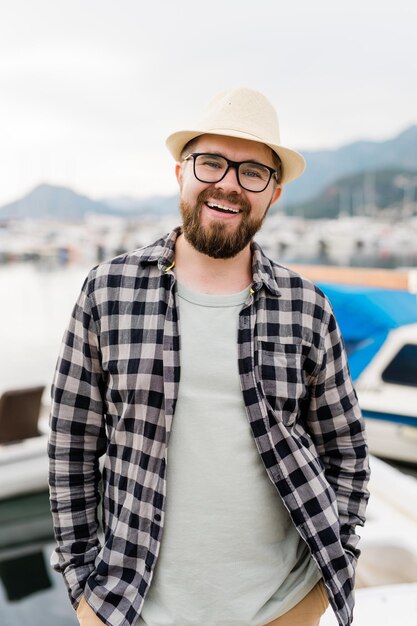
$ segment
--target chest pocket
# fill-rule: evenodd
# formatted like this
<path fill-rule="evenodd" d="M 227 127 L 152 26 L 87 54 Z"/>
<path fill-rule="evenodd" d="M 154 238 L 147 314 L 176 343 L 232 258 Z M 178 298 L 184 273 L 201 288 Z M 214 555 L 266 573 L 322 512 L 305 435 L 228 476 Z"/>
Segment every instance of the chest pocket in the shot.
<path fill-rule="evenodd" d="M 305 382 L 306 378 L 303 366 L 305 356 L 304 351 L 309 349 L 302 344 L 288 344 L 260 341 L 258 347 L 258 369 L 261 386 L 268 404 L 274 410 L 276 419 L 287 425 L 292 425 L 303 409 L 304 404 L 308 398 L 308 388 Z"/>

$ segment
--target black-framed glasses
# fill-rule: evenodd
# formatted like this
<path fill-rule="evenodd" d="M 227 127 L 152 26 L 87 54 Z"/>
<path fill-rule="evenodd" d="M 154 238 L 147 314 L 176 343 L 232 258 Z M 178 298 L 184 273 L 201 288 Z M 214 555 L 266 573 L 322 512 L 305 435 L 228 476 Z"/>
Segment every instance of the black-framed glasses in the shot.
<path fill-rule="evenodd" d="M 235 169 L 239 185 L 245 190 L 257 193 L 264 191 L 267 187 L 273 175 L 277 176 L 277 170 L 266 165 L 251 161 L 245 161 L 239 162 L 233 161 L 221 155 L 205 153 L 190 153 L 183 161 L 193 158 L 193 167 L 194 175 L 199 182 L 210 183 L 218 183 L 225 177 L 231 167 Z"/>

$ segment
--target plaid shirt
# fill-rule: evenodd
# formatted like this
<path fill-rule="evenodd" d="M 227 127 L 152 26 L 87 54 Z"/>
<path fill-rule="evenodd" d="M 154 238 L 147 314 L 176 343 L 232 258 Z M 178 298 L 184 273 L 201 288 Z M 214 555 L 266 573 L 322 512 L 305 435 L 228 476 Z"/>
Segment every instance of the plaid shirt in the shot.
<path fill-rule="evenodd" d="M 57 545 L 51 564 L 62 573 L 75 607 L 83 594 L 99 618 L 109 626 L 133 625 L 141 610 L 159 553 L 164 517 L 167 451 L 180 380 L 180 342 L 173 261 L 177 230 L 150 246 L 118 257 L 93 269 L 84 283 L 63 342 L 52 391 L 51 435 L 49 445 L 51 502 Z M 257 244 L 253 243 L 253 280 L 251 293 L 239 314 L 237 341 L 239 374 L 247 416 L 259 454 L 267 472 L 322 573 L 329 597 L 341 625 L 347 626 L 352 620 L 354 570 L 358 553 L 355 526 L 363 523 L 368 494 L 366 488 L 369 472 L 363 422 L 352 385 L 342 340 L 330 306 L 323 293 L 307 280 L 268 259 Z M 102 478 L 102 515 L 104 535 L 102 545 L 98 536 L 101 474 Z M 99 458 L 105 455 L 101 470 Z"/>

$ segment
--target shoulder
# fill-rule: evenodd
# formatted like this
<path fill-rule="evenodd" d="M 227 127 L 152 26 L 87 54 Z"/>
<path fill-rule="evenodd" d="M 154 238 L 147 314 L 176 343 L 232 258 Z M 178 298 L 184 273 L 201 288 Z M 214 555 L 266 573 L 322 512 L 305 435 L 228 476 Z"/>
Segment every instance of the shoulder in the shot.
<path fill-rule="evenodd" d="M 321 289 L 309 279 L 290 268 L 281 264 L 265 255 L 261 248 L 256 243 L 254 247 L 256 274 L 267 287 L 270 294 L 281 302 L 281 306 L 287 306 L 292 309 L 297 308 L 303 309 L 308 305 L 318 307 L 322 310 L 328 311 L 331 309 L 329 301 Z"/>
<path fill-rule="evenodd" d="M 327 308 L 328 304 L 327 296 L 323 292 L 314 282 L 290 268 L 271 260 L 271 265 L 273 269 L 274 276 L 281 292 L 281 297 L 292 299 L 301 297 L 310 301 L 314 301 L 318 304 Z"/>
<path fill-rule="evenodd" d="M 151 244 L 119 255 L 103 262 L 92 268 L 85 279 L 84 289 L 88 295 L 104 290 L 109 291 L 122 289 L 137 289 L 142 282 L 159 277 L 164 270 L 169 266 L 174 247 L 175 233 L 170 233 Z"/>

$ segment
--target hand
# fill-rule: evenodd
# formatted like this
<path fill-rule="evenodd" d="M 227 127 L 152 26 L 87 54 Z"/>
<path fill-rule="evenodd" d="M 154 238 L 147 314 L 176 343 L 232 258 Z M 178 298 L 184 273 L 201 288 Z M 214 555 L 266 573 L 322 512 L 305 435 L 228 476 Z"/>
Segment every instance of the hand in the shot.
<path fill-rule="evenodd" d="M 104 626 L 103 622 L 98 618 L 83 596 L 77 608 L 76 613 L 80 626 Z"/>

